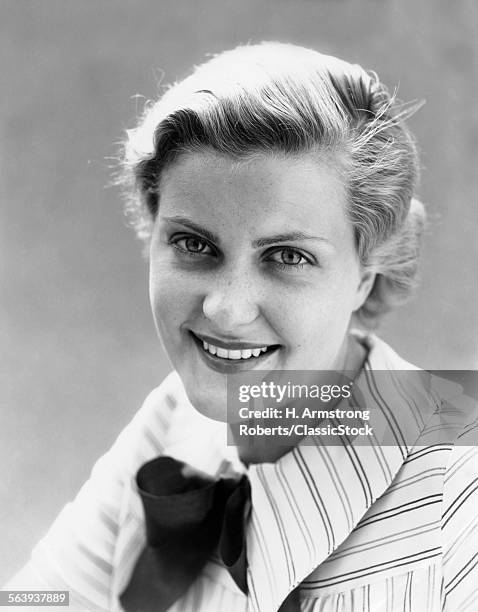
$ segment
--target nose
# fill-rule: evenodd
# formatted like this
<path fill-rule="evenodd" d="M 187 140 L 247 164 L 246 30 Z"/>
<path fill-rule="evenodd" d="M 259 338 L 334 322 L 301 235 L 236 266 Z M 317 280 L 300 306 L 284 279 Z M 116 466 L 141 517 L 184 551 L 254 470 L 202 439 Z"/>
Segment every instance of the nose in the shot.
<path fill-rule="evenodd" d="M 260 313 L 259 300 L 260 288 L 256 287 L 249 274 L 244 271 L 240 271 L 236 269 L 213 280 L 209 290 L 204 297 L 203 306 L 203 312 L 205 316 L 212 324 L 215 331 L 230 334 L 236 333 L 241 328 L 248 325 L 256 320 Z"/>

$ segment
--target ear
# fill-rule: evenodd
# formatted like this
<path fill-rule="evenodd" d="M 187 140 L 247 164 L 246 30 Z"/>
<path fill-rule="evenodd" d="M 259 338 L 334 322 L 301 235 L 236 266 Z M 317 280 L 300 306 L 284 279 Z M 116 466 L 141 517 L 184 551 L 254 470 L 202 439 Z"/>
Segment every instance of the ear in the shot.
<path fill-rule="evenodd" d="M 357 289 L 354 307 L 354 312 L 361 308 L 371 291 L 374 284 L 376 278 L 376 274 L 375 270 L 369 268 L 362 271 Z"/>

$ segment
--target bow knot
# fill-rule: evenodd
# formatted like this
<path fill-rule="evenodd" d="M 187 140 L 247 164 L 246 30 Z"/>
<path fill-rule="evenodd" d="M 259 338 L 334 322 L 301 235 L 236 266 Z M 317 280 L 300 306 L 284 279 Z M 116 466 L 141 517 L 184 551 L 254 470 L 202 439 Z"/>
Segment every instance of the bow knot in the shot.
<path fill-rule="evenodd" d="M 137 561 L 129 583 L 119 599 L 126 612 L 164 612 L 186 592 L 216 549 L 223 563 L 242 592 L 247 594 L 247 570 L 245 528 L 251 509 L 250 482 L 245 474 L 238 479 L 224 477 L 216 480 L 184 463 L 170 457 L 161 456 L 143 465 L 138 472 L 136 480 L 145 515 L 147 544 Z"/>

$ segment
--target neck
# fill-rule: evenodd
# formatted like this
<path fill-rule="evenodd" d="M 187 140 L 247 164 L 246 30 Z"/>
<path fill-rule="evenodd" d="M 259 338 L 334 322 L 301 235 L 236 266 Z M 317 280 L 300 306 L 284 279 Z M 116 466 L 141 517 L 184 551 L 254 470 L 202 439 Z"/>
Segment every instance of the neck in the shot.
<path fill-rule="evenodd" d="M 272 442 L 267 437 L 263 438 L 254 437 L 251 444 L 246 447 L 242 441 L 239 444 L 239 423 L 230 423 L 229 426 L 233 439 L 237 442 L 238 450 L 238 454 L 241 460 L 245 465 L 261 463 L 273 463 L 290 451 L 305 437 L 296 435 L 287 438 L 287 445 L 278 444 L 276 439 L 272 438 Z M 366 356 L 366 350 L 353 335 L 349 335 L 346 340 L 342 354 L 344 356 L 338 361 L 343 364 L 341 369 L 336 372 L 339 376 L 341 372 L 345 372 L 354 379 L 362 369 Z M 327 409 L 330 410 L 334 408 L 340 400 L 339 398 L 327 404 Z M 271 426 L 284 424 L 284 421 L 281 419 L 276 422 L 269 422 Z"/>

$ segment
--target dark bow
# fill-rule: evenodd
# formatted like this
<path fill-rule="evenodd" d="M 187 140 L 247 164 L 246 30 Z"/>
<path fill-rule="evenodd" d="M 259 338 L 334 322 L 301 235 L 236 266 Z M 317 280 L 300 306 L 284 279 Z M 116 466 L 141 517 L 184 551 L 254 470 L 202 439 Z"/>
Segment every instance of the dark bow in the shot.
<path fill-rule="evenodd" d="M 136 564 L 129 583 L 120 597 L 121 604 L 127 612 L 164 612 L 188 590 L 216 548 L 223 563 L 242 592 L 247 594 L 245 525 L 249 517 L 251 505 L 250 482 L 244 474 L 238 480 L 226 477 L 216 480 L 182 462 L 169 457 L 163 456 L 144 464 L 137 473 L 136 479 L 145 514 L 147 544 Z"/>

